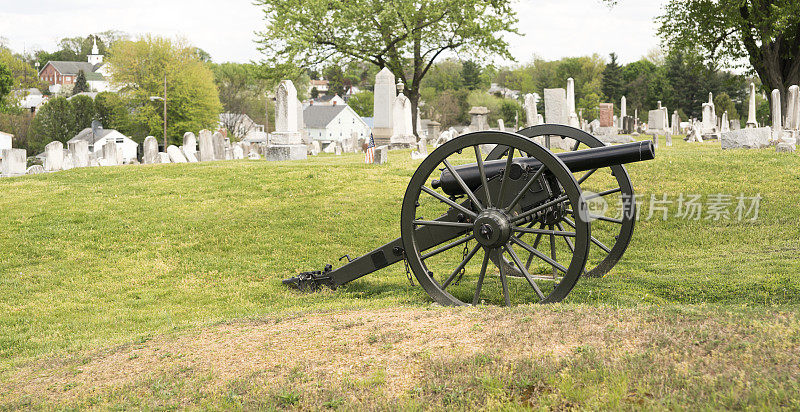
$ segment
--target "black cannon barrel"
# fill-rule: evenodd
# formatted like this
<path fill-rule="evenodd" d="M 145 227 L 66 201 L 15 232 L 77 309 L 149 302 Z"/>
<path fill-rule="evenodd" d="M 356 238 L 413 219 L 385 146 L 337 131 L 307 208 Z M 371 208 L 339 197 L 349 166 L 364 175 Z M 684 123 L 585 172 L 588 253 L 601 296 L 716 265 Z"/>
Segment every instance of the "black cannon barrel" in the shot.
<path fill-rule="evenodd" d="M 652 141 L 642 141 L 569 152 L 557 153 L 556 156 L 563 161 L 570 171 L 575 172 L 586 171 L 616 165 L 654 159 L 655 155 Z M 444 170 L 439 180 L 431 182 L 434 189 L 440 187 L 447 195 L 458 195 L 463 194 L 463 190 L 448 170 Z M 476 163 L 454 167 L 471 190 L 478 188 L 481 184 L 480 173 Z M 507 161 L 503 159 L 483 163 L 488 178 L 498 175 L 505 167 Z M 518 165 L 523 168 L 531 167 L 535 169 L 541 166 L 540 162 L 534 158 L 519 157 L 514 159 L 514 164 Z"/>

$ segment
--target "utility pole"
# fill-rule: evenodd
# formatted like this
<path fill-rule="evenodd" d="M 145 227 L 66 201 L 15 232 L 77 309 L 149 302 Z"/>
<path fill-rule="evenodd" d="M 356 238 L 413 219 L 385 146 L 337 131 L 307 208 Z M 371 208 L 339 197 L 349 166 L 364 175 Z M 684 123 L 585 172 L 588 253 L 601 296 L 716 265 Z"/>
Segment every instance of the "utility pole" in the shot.
<path fill-rule="evenodd" d="M 167 77 L 165 73 L 164 80 L 164 86 L 163 109 L 163 117 L 164 121 L 163 122 L 164 130 L 163 134 L 164 144 L 164 149 L 165 153 L 168 145 L 167 138 Z"/>

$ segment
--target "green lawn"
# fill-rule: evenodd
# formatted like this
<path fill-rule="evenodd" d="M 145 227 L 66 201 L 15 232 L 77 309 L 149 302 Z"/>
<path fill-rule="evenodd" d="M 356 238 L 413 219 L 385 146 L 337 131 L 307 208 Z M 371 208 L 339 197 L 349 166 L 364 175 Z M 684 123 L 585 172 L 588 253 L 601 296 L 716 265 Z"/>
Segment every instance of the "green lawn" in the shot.
<path fill-rule="evenodd" d="M 274 403 L 250 404 L 231 400 L 224 390 L 201 400 L 180 398 L 179 404 L 123 385 L 104 392 L 84 393 L 68 400 L 22 397 L 18 376 L 21 370 L 47 370 L 55 358 L 89 355 L 146 341 L 188 335 L 221 322 L 274 319 L 340 311 L 412 311 L 430 307 L 431 301 L 419 286 L 409 286 L 402 264 L 391 266 L 333 292 L 304 295 L 284 288 L 279 281 L 304 270 L 318 269 L 345 254 L 360 255 L 398 236 L 400 206 L 406 185 L 419 161 L 410 160 L 409 151 L 392 151 L 388 165 L 363 165 L 363 155 L 321 156 L 300 162 L 234 161 L 194 164 L 78 169 L 53 174 L 0 179 L 0 389 L 9 382 L 10 391 L 0 390 L 0 408 L 24 405 L 123 405 L 231 407 L 356 407 L 371 397 L 346 384 L 341 393 L 363 393 L 365 398 L 346 398 L 328 405 L 307 402 L 306 395 L 281 392 L 280 384 L 262 394 Z M 682 328 L 674 313 L 707 314 L 722 330 L 706 325 L 699 334 L 710 333 L 727 345 L 739 340 L 755 347 L 733 348 L 728 355 L 763 356 L 749 326 L 765 322 L 781 330 L 770 338 L 777 357 L 800 351 L 798 308 L 800 301 L 800 155 L 775 153 L 774 149 L 721 152 L 718 142 L 687 144 L 677 139 L 674 147 L 665 148 L 663 139 L 655 160 L 628 166 L 636 191 L 645 198 L 642 213 L 646 217 L 651 195 L 699 194 L 704 199 L 716 193 L 762 197 L 757 220 L 690 220 L 674 217 L 678 203 L 672 202 L 668 220 L 642 220 L 637 224 L 634 239 L 622 261 L 603 279 L 582 279 L 563 303 L 546 308 L 487 309 L 487 315 L 522 318 L 544 313 L 557 319 L 563 312 L 627 313 L 656 328 L 653 318 L 666 319 L 664 328 Z M 703 379 L 628 381 L 632 377 L 647 376 L 646 359 L 620 360 L 598 348 L 574 352 L 562 361 L 547 361 L 534 374 L 530 358 L 486 373 L 488 393 L 501 393 L 485 404 L 469 396 L 451 399 L 462 408 L 518 406 L 526 386 L 509 385 L 508 380 L 533 379 L 562 389 L 549 389 L 533 407 L 696 407 L 776 407 L 799 408 L 800 397 L 785 388 L 798 388 L 798 361 L 757 379 L 741 376 L 740 385 L 721 385 L 722 392 L 688 391 L 683 398 L 657 389 L 703 384 Z M 401 393 L 406 406 L 424 408 L 424 400 L 445 375 L 460 392 L 474 390 L 452 359 L 432 351 L 423 360 L 442 373 Z M 605 388 L 624 399 L 635 385 L 641 395 L 632 403 L 598 403 L 575 388 L 602 393 Z M 604 378 L 582 366 L 566 384 L 563 366 L 589 356 L 609 374 Z M 179 383 L 203 379 L 177 374 L 164 383 L 178 393 L 197 390 L 196 386 L 171 387 Z M 483 362 L 499 362 L 494 352 L 469 359 L 479 370 Z M 685 367 L 675 355 L 675 362 L 654 374 Z M 459 311 L 452 309 L 434 309 L 443 317 Z M 451 402 L 437 397 L 431 405 L 448 406 Z M 642 349 L 643 356 L 657 356 L 657 340 L 651 352 Z M 227 387 L 248 378 L 225 379 Z M 758 362 L 748 359 L 748 367 L 759 371 Z M 669 346 L 680 353 L 680 341 Z M 376 400 L 396 399 L 384 393 Z M 621 388 L 608 389 L 609 379 Z"/>

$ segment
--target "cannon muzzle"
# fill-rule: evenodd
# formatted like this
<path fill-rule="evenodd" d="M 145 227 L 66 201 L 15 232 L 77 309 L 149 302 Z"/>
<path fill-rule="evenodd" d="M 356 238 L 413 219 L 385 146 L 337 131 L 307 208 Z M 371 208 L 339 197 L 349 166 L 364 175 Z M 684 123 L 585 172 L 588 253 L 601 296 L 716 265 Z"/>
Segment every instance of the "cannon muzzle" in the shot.
<path fill-rule="evenodd" d="M 652 140 L 609 146 L 555 154 L 567 167 L 572 172 L 586 171 L 605 167 L 654 159 L 655 155 Z M 457 172 L 471 190 L 478 188 L 481 184 L 481 178 L 477 164 L 473 163 L 454 167 Z M 448 170 L 444 170 L 439 180 L 434 180 L 431 185 L 435 189 L 441 187 L 444 192 L 449 195 L 462 195 L 464 191 L 453 176 Z M 506 165 L 506 160 L 485 161 L 484 166 L 488 179 L 501 174 Z M 534 158 L 519 157 L 514 159 L 512 167 L 516 168 L 520 171 L 530 168 L 538 169 L 542 163 Z"/>

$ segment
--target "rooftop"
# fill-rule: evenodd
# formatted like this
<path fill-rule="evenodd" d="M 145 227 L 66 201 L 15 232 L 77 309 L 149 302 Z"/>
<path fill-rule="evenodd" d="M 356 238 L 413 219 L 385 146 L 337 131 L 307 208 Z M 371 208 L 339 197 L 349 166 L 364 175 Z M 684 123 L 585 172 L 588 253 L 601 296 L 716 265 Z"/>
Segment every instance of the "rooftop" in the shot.
<path fill-rule="evenodd" d="M 340 113 L 349 106 L 344 105 L 311 105 L 306 108 L 303 113 L 304 122 L 307 128 L 324 128 Z"/>

